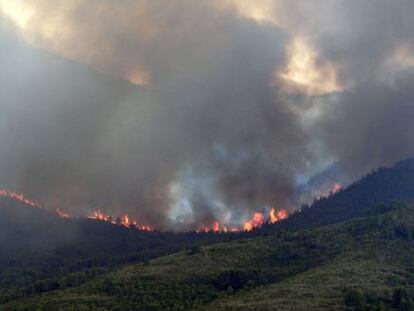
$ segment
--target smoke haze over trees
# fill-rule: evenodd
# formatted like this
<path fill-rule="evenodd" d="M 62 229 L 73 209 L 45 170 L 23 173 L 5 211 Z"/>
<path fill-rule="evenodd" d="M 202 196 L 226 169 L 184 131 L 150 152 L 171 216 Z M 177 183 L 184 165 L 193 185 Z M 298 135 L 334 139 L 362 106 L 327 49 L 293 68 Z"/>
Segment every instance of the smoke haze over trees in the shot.
<path fill-rule="evenodd" d="M 74 214 L 83 214 L 97 208 L 115 213 L 129 213 L 162 229 L 177 225 L 187 228 L 216 219 L 237 222 L 250 213 L 271 206 L 282 207 L 292 210 L 297 206 L 299 184 L 334 164 L 345 184 L 374 168 L 414 155 L 414 90 L 414 21 L 411 16 L 414 9 L 413 1 L 309 1 L 305 2 L 228 0 L 222 1 L 97 1 L 53 1 L 43 0 L 32 2 L 0 0 L 0 187 L 26 192 L 49 208 L 63 207 Z"/>

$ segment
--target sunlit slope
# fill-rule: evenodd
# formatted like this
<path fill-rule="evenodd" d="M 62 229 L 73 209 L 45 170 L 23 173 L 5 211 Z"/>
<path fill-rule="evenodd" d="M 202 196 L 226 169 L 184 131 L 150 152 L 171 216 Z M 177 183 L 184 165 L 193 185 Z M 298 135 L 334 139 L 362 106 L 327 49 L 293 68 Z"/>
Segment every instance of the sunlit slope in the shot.
<path fill-rule="evenodd" d="M 140 264 L 129 265 L 106 274 L 80 287 L 40 294 L 18 301 L 12 301 L 2 306 L 2 310 L 32 310 L 34 306 L 40 310 L 196 310 L 303 310 L 306 305 L 319 309 L 345 308 L 345 300 L 356 295 L 366 304 L 366 297 L 375 297 L 375 303 L 391 306 L 393 292 L 402 287 L 410 293 L 413 288 L 414 248 L 412 243 L 414 230 L 414 210 L 410 207 L 394 205 L 390 207 L 378 207 L 364 217 L 345 223 L 294 233 L 280 232 L 276 234 L 193 249 Z M 355 295 L 354 289 L 360 290 Z"/>
<path fill-rule="evenodd" d="M 407 275 L 408 271 L 404 267 L 390 266 L 372 259 L 362 259 L 357 257 L 347 256 L 342 259 L 336 259 L 332 263 L 315 268 L 282 281 L 278 283 L 260 287 L 249 291 L 244 291 L 232 296 L 217 300 L 201 309 L 206 310 L 337 310 L 346 309 L 344 302 L 347 291 L 352 288 L 359 288 L 361 292 L 370 291 L 381 297 L 388 291 L 393 278 L 397 278 L 400 283 L 400 274 Z"/>

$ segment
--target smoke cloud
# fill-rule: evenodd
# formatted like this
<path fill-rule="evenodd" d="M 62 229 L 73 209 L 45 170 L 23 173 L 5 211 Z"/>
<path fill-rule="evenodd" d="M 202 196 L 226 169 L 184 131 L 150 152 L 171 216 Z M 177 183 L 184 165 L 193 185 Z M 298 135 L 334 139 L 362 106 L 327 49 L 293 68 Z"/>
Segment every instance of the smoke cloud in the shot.
<path fill-rule="evenodd" d="M 250 1 L 97 1 L 93 0 L 59 1 L 40 0 L 32 3 L 0 1 L 0 66 L 0 110 L 0 186 L 26 192 L 52 209 L 59 207 L 79 216 L 98 208 L 113 214 L 128 213 L 143 222 L 162 228 L 177 226 L 191 228 L 218 219 L 236 224 L 253 212 L 272 206 L 292 209 L 296 207 L 298 184 L 335 162 L 344 180 L 351 180 L 373 168 L 412 155 L 414 147 L 410 139 L 414 131 L 412 120 L 414 116 L 412 82 L 414 24 L 407 14 L 414 9 L 410 1 L 380 1 L 374 7 L 359 1 L 312 1 L 294 4 L 287 1 L 259 1 L 253 6 Z M 292 52 L 298 39 L 306 45 Z"/>

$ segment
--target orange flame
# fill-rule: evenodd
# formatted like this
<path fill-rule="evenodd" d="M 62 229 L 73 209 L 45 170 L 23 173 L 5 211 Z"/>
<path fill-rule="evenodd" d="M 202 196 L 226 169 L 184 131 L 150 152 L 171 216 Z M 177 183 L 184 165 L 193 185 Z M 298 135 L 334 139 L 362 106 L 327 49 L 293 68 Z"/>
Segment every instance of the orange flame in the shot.
<path fill-rule="evenodd" d="M 254 229 L 255 228 L 262 226 L 264 223 L 264 217 L 263 213 L 257 212 L 256 211 L 251 219 L 244 223 L 243 227 L 245 231 L 250 231 Z"/>
<path fill-rule="evenodd" d="M 338 192 L 342 190 L 343 188 L 341 184 L 339 183 L 334 183 L 330 188 L 328 191 L 324 192 L 320 192 L 316 197 L 316 199 L 321 199 L 329 197 L 329 196 Z"/>
<path fill-rule="evenodd" d="M 59 208 L 58 208 L 55 210 L 58 216 L 62 218 L 71 218 L 70 214 L 66 212 Z"/>
<path fill-rule="evenodd" d="M 277 210 L 275 208 L 271 208 L 269 212 L 269 216 L 267 222 L 263 213 L 259 212 L 254 213 L 252 218 L 246 221 L 241 228 L 239 227 L 230 227 L 217 221 L 214 221 L 209 225 L 195 231 L 198 233 L 207 233 L 212 232 L 216 233 L 221 232 L 225 233 L 229 232 L 236 233 L 242 231 L 250 231 L 254 229 L 262 226 L 266 223 L 272 224 L 276 222 L 280 221 L 289 217 L 288 213 L 285 209 L 281 209 Z"/>
<path fill-rule="evenodd" d="M 230 227 L 215 220 L 211 224 L 196 231 L 197 232 L 202 232 L 206 233 L 211 232 L 217 233 L 221 232 L 225 233 L 230 232 L 250 231 L 260 227 L 266 223 L 270 223 L 272 224 L 278 221 L 288 218 L 288 214 L 286 210 L 282 209 L 278 210 L 271 208 L 267 222 L 263 213 L 259 212 L 254 213 L 252 218 L 247 221 L 243 224 L 242 228 L 234 226 Z M 122 217 L 116 218 L 102 212 L 100 209 L 96 209 L 85 218 L 111 223 L 111 224 L 124 226 L 128 228 L 134 228 L 141 231 L 145 231 L 149 232 L 154 231 L 154 226 L 147 224 L 139 224 L 137 220 L 131 218 L 128 214 L 124 214 Z M 0 190 L 0 197 L 7 197 L 18 201 L 35 208 L 42 208 L 42 205 L 29 199 L 22 193 L 1 189 Z M 71 218 L 70 214 L 60 208 L 56 208 L 55 213 L 62 218 Z M 330 192 L 330 193 L 334 193 L 342 189 L 341 184 L 335 183 Z"/>
<path fill-rule="evenodd" d="M 121 220 L 121 224 L 125 226 L 125 227 L 129 227 L 131 225 L 129 216 L 126 214 L 122 216 Z"/>
<path fill-rule="evenodd" d="M 131 220 L 133 219 L 127 214 L 125 214 L 121 217 L 114 220 L 114 217 L 111 216 L 103 213 L 99 210 L 96 210 L 87 216 L 88 219 L 93 219 L 118 225 L 120 225 L 129 228 L 134 228 L 141 231 L 154 231 L 154 230 L 153 226 L 146 224 L 137 224 L 139 223 L 135 220 Z"/>
<path fill-rule="evenodd" d="M 154 231 L 154 227 L 150 225 L 136 225 L 136 228 L 141 231 L 145 231 L 150 232 Z"/>
<path fill-rule="evenodd" d="M 2 197 L 6 197 L 11 198 L 27 205 L 36 208 L 41 208 L 42 206 L 38 203 L 27 198 L 26 197 L 24 194 L 17 192 L 11 191 L 4 189 L 0 189 L 0 196 Z"/>
<path fill-rule="evenodd" d="M 272 224 L 284 219 L 288 218 L 288 214 L 285 209 L 281 209 L 277 211 L 276 210 L 274 207 L 272 207 L 269 214 L 269 222 Z"/>
<path fill-rule="evenodd" d="M 214 222 L 210 225 L 206 226 L 205 227 L 201 229 L 196 231 L 197 232 L 203 232 L 205 233 L 212 232 L 216 233 L 222 231 L 220 228 L 220 223 L 217 221 L 212 221 Z"/>
<path fill-rule="evenodd" d="M 87 218 L 92 219 L 99 220 L 107 222 L 116 223 L 114 222 L 113 222 L 111 217 L 108 215 L 106 215 L 99 210 L 96 210 L 87 216 Z"/>
<path fill-rule="evenodd" d="M 265 223 L 265 218 L 263 213 L 255 212 L 252 218 L 244 223 L 243 228 L 246 231 L 250 231 L 256 228 L 263 226 L 266 222 Z M 284 219 L 288 218 L 289 215 L 285 209 L 276 210 L 273 206 L 269 212 L 269 214 L 268 223 L 273 224 Z"/>
<path fill-rule="evenodd" d="M 223 232 L 221 233 L 234 232 L 239 232 L 240 230 L 236 227 L 228 227 L 227 225 L 223 224 L 216 220 L 211 223 L 211 224 L 201 228 L 201 229 L 196 230 L 197 233 L 207 233 L 211 232 L 216 233 Z"/>

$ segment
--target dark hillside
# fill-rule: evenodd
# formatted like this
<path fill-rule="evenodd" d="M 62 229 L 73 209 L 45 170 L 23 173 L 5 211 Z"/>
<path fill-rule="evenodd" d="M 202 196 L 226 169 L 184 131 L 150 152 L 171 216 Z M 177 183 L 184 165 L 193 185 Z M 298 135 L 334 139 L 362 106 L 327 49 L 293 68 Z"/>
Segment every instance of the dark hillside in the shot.
<path fill-rule="evenodd" d="M 280 232 L 265 236 L 208 246 L 155 259 L 145 263 L 129 265 L 101 275 L 83 285 L 42 293 L 36 292 L 0 306 L 1 310 L 31 310 L 35 308 L 41 310 L 190 310 L 307 310 L 310 306 L 315 310 L 412 310 L 414 303 L 414 250 L 413 246 L 414 226 L 414 209 L 410 206 L 396 204 L 375 208 L 365 217 L 338 224 L 297 232 Z"/>
<path fill-rule="evenodd" d="M 322 273 L 330 280 L 332 288 L 319 284 L 321 290 L 335 296 L 334 304 L 343 306 L 344 291 L 358 287 L 363 297 L 369 294 L 360 284 L 372 289 L 380 302 L 389 306 L 388 295 L 382 289 L 397 290 L 397 286 L 407 286 L 411 296 L 414 255 L 411 250 L 414 233 L 413 208 L 400 204 L 389 204 L 394 201 L 411 202 L 414 198 L 414 159 L 399 162 L 394 167 L 378 169 L 342 191 L 315 202 L 284 221 L 255 230 L 251 233 L 227 234 L 214 234 L 143 232 L 99 221 L 75 219 L 63 219 L 43 210 L 30 208 L 4 198 L 0 203 L 0 303 L 10 302 L 10 311 L 19 306 L 26 310 L 27 303 L 18 300 L 33 297 L 35 304 L 47 308 L 55 304 L 72 305 L 66 299 L 78 299 L 80 310 L 87 305 L 101 304 L 111 309 L 119 304 L 130 310 L 150 310 L 179 309 L 186 310 L 191 307 L 220 308 L 222 302 L 226 309 L 237 309 L 238 303 L 250 310 L 244 298 L 257 295 L 261 298 L 268 292 L 303 283 L 304 294 L 321 299 L 317 305 L 325 304 L 327 298 L 305 284 Z M 337 284 L 335 280 L 342 277 L 344 267 L 352 273 L 362 273 L 354 280 Z M 292 291 L 287 297 L 300 305 L 301 301 Z M 216 246 L 205 245 L 218 242 L 227 242 Z M 280 301 L 278 296 L 269 301 Z M 80 297 L 85 291 L 90 294 Z M 328 310 L 333 305 L 324 305 Z M 366 269 L 367 265 L 375 270 Z M 303 302 L 310 302 L 303 297 Z"/>
<path fill-rule="evenodd" d="M 365 210 L 373 206 L 380 204 L 388 204 L 394 201 L 399 201 L 408 203 L 414 201 L 414 158 L 399 162 L 391 167 L 378 169 L 365 176 L 345 189 L 334 194 L 328 197 L 317 200 L 309 206 L 303 206 L 300 212 L 296 213 L 283 222 L 273 226 L 271 230 L 278 229 L 301 229 L 308 228 L 335 223 L 350 219 L 364 215 Z M 264 228 L 264 230 L 269 230 L 269 228 Z"/>
<path fill-rule="evenodd" d="M 26 290 L 41 280 L 57 277 L 70 273 L 86 271 L 96 268 L 109 268 L 130 262 L 138 262 L 197 246 L 234 239 L 236 235 L 214 234 L 179 233 L 143 232 L 95 220 L 81 219 L 63 219 L 53 213 L 40 209 L 32 208 L 8 198 L 0 198 L 0 292 L 17 288 Z"/>

